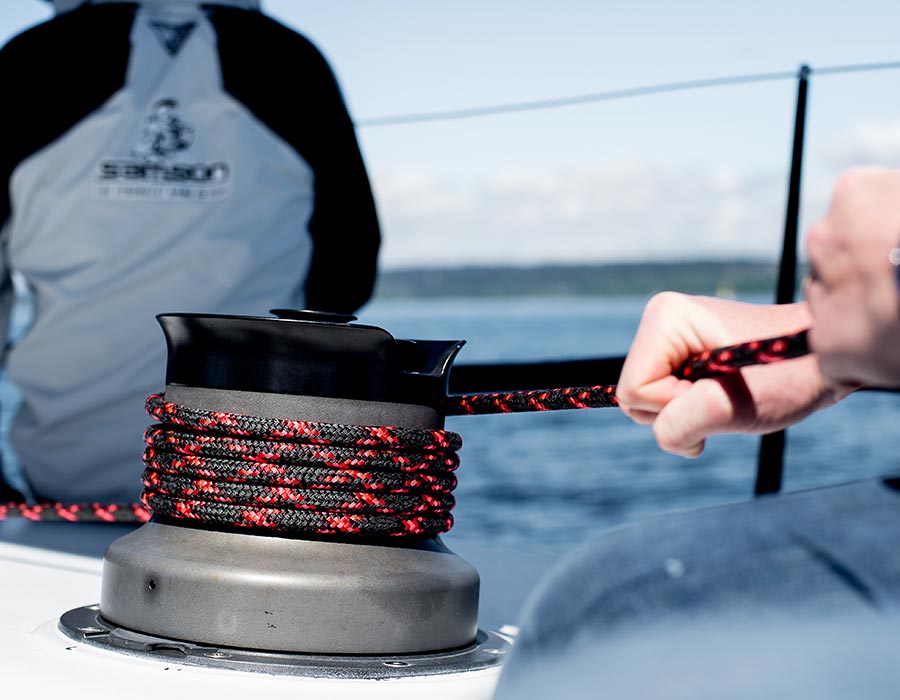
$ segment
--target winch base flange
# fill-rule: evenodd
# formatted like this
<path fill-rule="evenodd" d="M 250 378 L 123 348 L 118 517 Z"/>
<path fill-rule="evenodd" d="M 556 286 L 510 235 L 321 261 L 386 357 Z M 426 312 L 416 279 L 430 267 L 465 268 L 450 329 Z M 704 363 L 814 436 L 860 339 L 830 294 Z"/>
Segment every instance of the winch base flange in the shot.
<path fill-rule="evenodd" d="M 62 615 L 58 626 L 62 633 L 77 642 L 100 649 L 153 661 L 165 661 L 204 668 L 315 678 L 367 680 L 380 680 L 465 673 L 489 670 L 499 667 L 511 647 L 510 639 L 495 632 L 479 630 L 474 642 L 462 648 L 426 654 L 392 655 L 322 655 L 270 652 L 200 644 L 140 633 L 115 625 L 104 618 L 96 604 L 72 610 Z"/>

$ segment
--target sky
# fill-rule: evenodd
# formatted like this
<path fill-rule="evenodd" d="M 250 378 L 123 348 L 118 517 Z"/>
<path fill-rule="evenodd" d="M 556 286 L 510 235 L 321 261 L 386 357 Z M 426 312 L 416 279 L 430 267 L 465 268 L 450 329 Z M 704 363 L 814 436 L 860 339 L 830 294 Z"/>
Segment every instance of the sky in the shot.
<path fill-rule="evenodd" d="M 542 99 L 734 74 L 792 71 L 805 62 L 815 67 L 900 60 L 900 4 L 877 0 L 761 0 L 751 3 L 693 1 L 617 0 L 457 0 L 452 3 L 423 0 L 263 0 L 266 12 L 308 36 L 331 61 L 354 119 L 376 197 L 384 236 L 383 267 L 564 263 L 707 257 L 774 258 L 780 250 L 796 87 L 792 81 L 758 83 L 459 120 L 388 126 L 366 125 L 366 121 L 389 115 L 427 112 Z M 900 70 L 812 76 L 802 211 L 804 228 L 827 209 L 832 183 L 843 168 L 863 164 L 900 165 Z M 50 15 L 40 0 L 4 0 L 0 9 L 0 40 Z"/>

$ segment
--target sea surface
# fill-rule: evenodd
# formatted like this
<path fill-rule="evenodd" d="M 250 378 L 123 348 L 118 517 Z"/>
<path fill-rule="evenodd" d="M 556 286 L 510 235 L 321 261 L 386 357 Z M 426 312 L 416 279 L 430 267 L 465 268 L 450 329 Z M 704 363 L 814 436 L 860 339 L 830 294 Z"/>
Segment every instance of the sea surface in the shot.
<path fill-rule="evenodd" d="M 752 497 L 759 438 L 741 435 L 712 437 L 700 459 L 689 460 L 663 453 L 655 445 L 649 428 L 632 424 L 615 408 L 512 415 L 454 417 L 447 420 L 447 428 L 463 435 L 455 527 L 448 540 L 484 544 L 501 551 L 529 552 L 554 557 L 608 528 L 664 512 L 740 501 Z M 359 321 L 382 326 L 396 337 L 467 340 L 456 363 L 600 357 L 625 354 L 637 326 L 646 298 L 578 298 L 520 299 L 377 301 L 364 308 Z M 892 472 L 895 461 L 893 446 L 900 421 L 900 395 L 864 391 L 788 430 L 784 490 L 796 490 Z"/>

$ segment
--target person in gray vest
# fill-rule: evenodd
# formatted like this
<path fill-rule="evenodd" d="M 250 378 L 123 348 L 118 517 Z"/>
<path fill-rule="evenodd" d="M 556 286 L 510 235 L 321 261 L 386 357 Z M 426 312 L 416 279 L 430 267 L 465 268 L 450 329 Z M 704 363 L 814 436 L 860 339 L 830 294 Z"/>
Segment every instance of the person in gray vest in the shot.
<path fill-rule="evenodd" d="M 544 581 L 522 614 L 522 630 L 500 681 L 496 700 L 543 698 L 731 698 L 887 699 L 896 697 L 900 671 L 896 662 L 900 599 L 900 560 L 892 534 L 900 530 L 900 480 L 888 474 L 884 477 L 767 497 L 739 504 L 666 515 L 609 531 L 574 551 Z M 666 292 L 649 302 L 622 371 L 617 394 L 624 412 L 639 424 L 651 425 L 661 449 L 690 458 L 701 454 L 707 437 L 724 432 L 767 433 L 783 428 L 865 386 L 900 388 L 900 295 L 897 275 L 900 250 L 900 170 L 857 169 L 839 179 L 828 215 L 812 227 L 806 240 L 811 270 L 803 303 L 771 307 Z M 806 329 L 815 354 L 776 364 L 745 368 L 739 374 L 689 383 L 672 374 L 694 352 Z"/>
<path fill-rule="evenodd" d="M 4 86 L 1 162 L 0 317 L 7 328 L 15 276 L 32 301 L 33 321 L 3 355 L 3 372 L 19 395 L 10 438 L 22 470 L 9 479 L 36 500 L 121 502 L 135 500 L 139 493 L 145 397 L 165 386 L 165 345 L 153 316 L 171 311 L 260 315 L 277 306 L 350 313 L 367 301 L 372 293 L 380 236 L 374 202 L 351 120 L 327 61 L 308 40 L 263 14 L 256 0 L 145 0 L 138 2 L 55 0 L 56 17 L 13 38 L 0 52 L 0 77 Z"/>

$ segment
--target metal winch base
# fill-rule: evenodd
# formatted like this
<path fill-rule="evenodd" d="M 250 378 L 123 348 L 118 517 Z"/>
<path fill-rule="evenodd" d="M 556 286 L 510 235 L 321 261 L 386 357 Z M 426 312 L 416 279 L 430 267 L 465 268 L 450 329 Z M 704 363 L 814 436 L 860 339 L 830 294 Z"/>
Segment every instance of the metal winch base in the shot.
<path fill-rule="evenodd" d="M 402 654 L 425 653 L 470 646 L 476 638 L 479 579 L 476 570 L 445 547 L 439 538 L 398 546 L 319 541 L 197 529 L 152 522 L 110 544 L 103 563 L 101 607 L 103 617 L 112 624 L 147 634 L 197 643 L 260 650 L 322 654 Z"/>
<path fill-rule="evenodd" d="M 83 644 L 152 661 L 162 661 L 207 668 L 315 678 L 378 680 L 465 673 L 485 670 L 499 666 L 511 647 L 510 641 L 497 633 L 480 631 L 472 643 L 463 648 L 427 654 L 362 656 L 334 656 L 269 652 L 197 644 L 140 633 L 112 624 L 101 615 L 99 605 L 81 607 L 66 613 L 60 619 L 59 628 L 68 637 Z"/>

